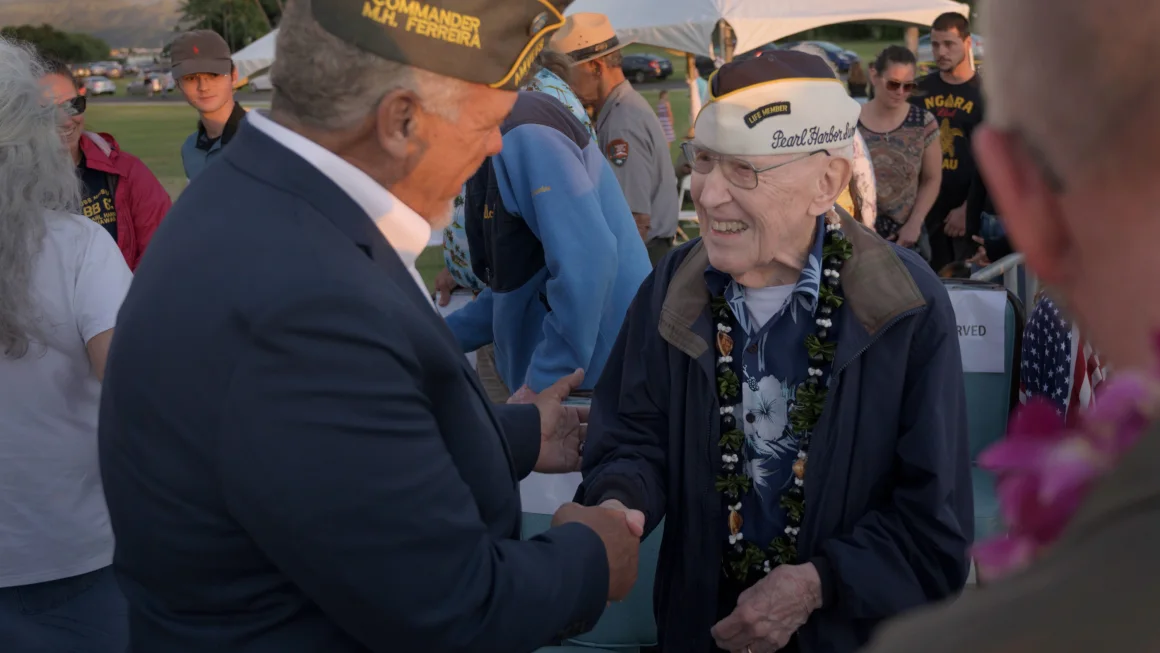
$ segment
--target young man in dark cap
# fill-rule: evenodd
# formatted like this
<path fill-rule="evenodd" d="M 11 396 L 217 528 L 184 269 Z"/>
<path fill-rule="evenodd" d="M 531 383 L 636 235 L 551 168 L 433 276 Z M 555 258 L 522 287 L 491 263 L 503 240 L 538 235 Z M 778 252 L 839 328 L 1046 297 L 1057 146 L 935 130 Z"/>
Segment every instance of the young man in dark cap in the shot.
<path fill-rule="evenodd" d="M 250 111 L 227 149 L 180 198 L 153 241 L 120 313 L 102 393 L 99 441 L 103 487 L 117 544 L 113 567 L 130 605 L 134 650 L 194 653 L 532 652 L 552 641 L 593 628 L 609 600 L 624 599 L 635 580 L 643 517 L 568 503 L 553 516 L 553 528 L 522 542 L 519 480 L 532 473 L 575 472 L 588 411 L 561 403 L 583 380 L 576 372 L 550 385 L 530 405 L 492 405 L 427 292 L 414 264 L 434 230 L 444 227 L 461 187 L 502 144 L 500 129 L 548 36 L 563 23 L 564 0 L 442 0 L 366 3 L 361 0 L 290 0 L 280 22 L 273 76 L 278 82 L 269 117 Z"/>
<path fill-rule="evenodd" d="M 234 100 L 234 85 L 237 80 L 237 72 L 232 60 L 229 46 L 221 36 L 210 30 L 197 30 L 182 34 L 171 45 L 172 74 L 186 101 L 198 111 L 200 116 L 196 131 L 187 138 L 181 149 L 182 160 L 187 180 L 191 181 L 204 170 L 207 165 L 215 159 L 234 136 L 246 111 Z"/>

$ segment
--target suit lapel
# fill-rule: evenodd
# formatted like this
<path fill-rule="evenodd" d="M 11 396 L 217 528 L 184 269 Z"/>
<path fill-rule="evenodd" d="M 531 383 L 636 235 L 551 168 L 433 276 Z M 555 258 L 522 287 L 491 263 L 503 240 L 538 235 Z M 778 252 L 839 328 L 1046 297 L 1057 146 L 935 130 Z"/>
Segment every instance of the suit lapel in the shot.
<path fill-rule="evenodd" d="M 411 306 L 413 316 L 426 321 L 432 333 L 448 347 L 458 353 L 464 375 L 485 407 L 489 418 L 500 437 L 514 479 L 515 473 L 510 450 L 500 422 L 477 375 L 461 352 L 462 348 L 442 317 L 435 311 L 397 254 L 365 211 L 340 188 L 311 164 L 247 122 L 243 122 L 229 148 L 224 149 L 224 157 L 243 172 L 296 197 L 326 217 L 360 250 L 380 269 Z"/>

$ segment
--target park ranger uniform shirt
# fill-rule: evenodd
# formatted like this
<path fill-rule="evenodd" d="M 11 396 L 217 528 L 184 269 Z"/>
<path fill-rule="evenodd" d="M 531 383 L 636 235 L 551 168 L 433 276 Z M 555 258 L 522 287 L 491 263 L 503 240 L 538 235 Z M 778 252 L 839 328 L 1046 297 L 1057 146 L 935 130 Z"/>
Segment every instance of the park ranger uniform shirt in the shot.
<path fill-rule="evenodd" d="M 631 211 L 635 214 L 645 214 L 650 216 L 649 240 L 674 238 L 678 225 L 679 199 L 669 147 L 662 126 L 652 107 L 626 80 L 613 89 L 597 118 L 597 137 L 602 150 L 611 164 Z"/>

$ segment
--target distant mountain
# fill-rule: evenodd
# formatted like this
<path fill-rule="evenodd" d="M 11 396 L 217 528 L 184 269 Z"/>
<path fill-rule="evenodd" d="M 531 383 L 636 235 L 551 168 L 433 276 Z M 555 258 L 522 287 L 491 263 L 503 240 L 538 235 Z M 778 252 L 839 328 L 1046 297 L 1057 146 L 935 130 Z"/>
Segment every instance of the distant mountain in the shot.
<path fill-rule="evenodd" d="M 0 0 L 0 26 L 48 23 L 63 31 L 87 33 L 102 38 L 112 47 L 160 47 L 170 40 L 180 17 L 179 0 Z"/>

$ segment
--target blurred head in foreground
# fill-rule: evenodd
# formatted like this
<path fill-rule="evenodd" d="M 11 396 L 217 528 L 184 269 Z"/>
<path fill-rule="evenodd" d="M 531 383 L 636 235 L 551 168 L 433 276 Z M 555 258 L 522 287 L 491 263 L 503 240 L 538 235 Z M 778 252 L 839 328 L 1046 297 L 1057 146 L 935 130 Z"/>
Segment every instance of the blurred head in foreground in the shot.
<path fill-rule="evenodd" d="M 976 135 L 974 145 L 986 182 L 1015 248 L 1025 254 L 1028 265 L 1067 303 L 1070 312 L 1115 366 L 1155 365 L 1151 337 L 1160 326 L 1160 299 L 1153 283 L 1160 275 L 1160 257 L 1156 257 L 1156 243 L 1160 241 L 1160 159 L 1155 155 L 1160 146 L 1160 85 L 1152 68 L 1139 68 L 1137 54 L 1148 50 L 1160 21 L 1160 4 L 1149 0 L 1112 0 L 1093 4 L 1082 0 L 992 0 L 984 7 L 984 32 L 988 37 L 988 73 L 983 80 L 988 99 L 987 123 Z"/>

